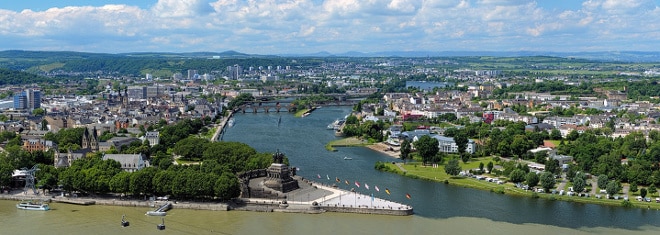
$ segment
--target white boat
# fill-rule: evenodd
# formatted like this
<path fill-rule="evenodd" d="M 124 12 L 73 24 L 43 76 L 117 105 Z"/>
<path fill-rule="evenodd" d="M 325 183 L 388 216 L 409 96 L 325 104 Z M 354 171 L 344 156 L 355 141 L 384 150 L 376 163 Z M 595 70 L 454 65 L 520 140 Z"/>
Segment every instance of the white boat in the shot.
<path fill-rule="evenodd" d="M 233 127 L 234 123 L 235 122 L 233 118 L 231 119 L 229 119 L 227 124 L 228 124 L 229 127 Z"/>
<path fill-rule="evenodd" d="M 337 130 L 344 124 L 345 120 L 342 120 L 338 119 L 336 120 L 332 123 L 327 126 L 327 129 L 332 130 Z"/>
<path fill-rule="evenodd" d="M 352 160 L 352 158 L 348 157 L 344 157 L 344 160 Z"/>
<path fill-rule="evenodd" d="M 50 209 L 48 205 L 49 204 L 30 202 L 22 202 L 18 204 L 15 206 L 19 209 L 28 210 L 47 211 Z"/>
<path fill-rule="evenodd" d="M 172 208 L 172 203 L 169 202 L 161 206 L 155 210 L 146 212 L 146 215 L 153 216 L 166 216 L 167 214 L 167 212 L 166 211 Z"/>
<path fill-rule="evenodd" d="M 167 214 L 167 212 L 165 211 L 150 211 L 146 212 L 146 215 L 153 216 L 166 216 Z"/>

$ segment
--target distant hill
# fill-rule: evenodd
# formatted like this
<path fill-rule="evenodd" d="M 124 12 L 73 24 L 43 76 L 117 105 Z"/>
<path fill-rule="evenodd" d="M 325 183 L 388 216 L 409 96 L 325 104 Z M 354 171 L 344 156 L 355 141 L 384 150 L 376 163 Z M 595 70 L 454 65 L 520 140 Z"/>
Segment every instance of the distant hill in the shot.
<path fill-rule="evenodd" d="M 41 83 L 51 80 L 53 79 L 25 72 L 9 70 L 9 69 L 0 68 L 0 86 L 9 85 L 19 85 L 35 83 Z"/>

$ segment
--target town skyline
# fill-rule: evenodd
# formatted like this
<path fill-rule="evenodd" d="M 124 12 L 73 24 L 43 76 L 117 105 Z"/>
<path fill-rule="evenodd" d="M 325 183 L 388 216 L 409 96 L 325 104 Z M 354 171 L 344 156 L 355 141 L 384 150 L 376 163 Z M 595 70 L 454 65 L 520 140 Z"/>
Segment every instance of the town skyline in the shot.
<path fill-rule="evenodd" d="M 476 0 L 424 1 L 407 0 L 377 1 L 332 0 L 268 1 L 153 0 L 131 1 L 122 0 L 60 1 L 25 1 L 4 3 L 0 5 L 5 19 L 0 20 L 1 50 L 33 50 L 117 53 L 153 51 L 166 52 L 219 51 L 233 50 L 251 54 L 307 54 L 326 52 L 334 54 L 352 52 L 372 53 L 386 51 L 535 51 L 568 52 L 625 51 L 656 51 L 660 44 L 655 38 L 660 38 L 660 0 L 627 1 L 623 0 L 594 0 L 578 1 Z"/>

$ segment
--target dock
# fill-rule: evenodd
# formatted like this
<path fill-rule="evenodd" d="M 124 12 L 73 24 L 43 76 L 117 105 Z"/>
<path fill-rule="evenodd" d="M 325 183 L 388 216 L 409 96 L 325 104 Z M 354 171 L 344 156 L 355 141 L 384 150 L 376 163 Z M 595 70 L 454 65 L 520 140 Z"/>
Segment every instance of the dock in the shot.
<path fill-rule="evenodd" d="M 92 205 L 96 204 L 96 201 L 92 200 L 74 199 L 57 197 L 50 199 L 54 202 L 71 204 L 78 205 Z"/>

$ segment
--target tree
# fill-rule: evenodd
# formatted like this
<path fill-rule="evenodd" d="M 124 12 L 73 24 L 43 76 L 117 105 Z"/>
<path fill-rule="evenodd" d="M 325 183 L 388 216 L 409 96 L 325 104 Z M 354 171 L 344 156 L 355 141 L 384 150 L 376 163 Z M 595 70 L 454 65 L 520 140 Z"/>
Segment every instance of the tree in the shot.
<path fill-rule="evenodd" d="M 576 176 L 573 181 L 573 190 L 578 193 L 580 193 L 584 191 L 586 184 L 585 180 L 581 177 L 578 177 Z"/>
<path fill-rule="evenodd" d="M 483 172 L 484 170 L 484 166 L 483 162 L 480 162 L 479 164 L 479 168 L 480 172 Z"/>
<path fill-rule="evenodd" d="M 348 125 L 355 124 L 359 124 L 359 121 L 357 117 L 353 115 L 349 115 L 346 119 L 345 124 Z"/>
<path fill-rule="evenodd" d="M 491 173 L 494 167 L 494 165 L 492 161 L 490 161 L 487 165 L 487 169 L 489 173 Z"/>
<path fill-rule="evenodd" d="M 621 186 L 620 182 L 613 180 L 607 183 L 606 189 L 605 189 L 610 196 L 611 196 L 617 193 L 621 190 Z"/>
<path fill-rule="evenodd" d="M 566 137 L 567 140 L 572 141 L 576 140 L 580 135 L 576 130 L 572 130 L 571 133 L 570 131 Z"/>
<path fill-rule="evenodd" d="M 601 189 L 605 189 L 608 181 L 609 180 L 607 175 L 601 174 L 603 175 L 599 175 L 597 181 L 598 187 Z"/>
<path fill-rule="evenodd" d="M 656 193 L 657 191 L 656 187 L 654 186 L 656 185 L 650 185 L 648 188 L 648 193 L 650 193 L 652 195 Z"/>
<path fill-rule="evenodd" d="M 538 185 L 539 181 L 539 176 L 534 172 L 529 172 L 528 174 L 527 172 L 526 179 L 527 185 L 530 187 L 534 187 Z"/>
<path fill-rule="evenodd" d="M 562 138 L 561 132 L 557 129 L 552 129 L 551 133 L 550 134 L 550 139 L 553 140 L 561 140 Z"/>
<path fill-rule="evenodd" d="M 545 171 L 555 174 L 559 173 L 560 167 L 559 169 L 559 164 L 558 160 L 554 159 L 548 159 L 550 160 L 546 161 L 545 167 Z"/>
<path fill-rule="evenodd" d="M 35 116 L 42 116 L 46 114 L 44 113 L 46 113 L 44 109 L 40 108 L 37 108 L 33 110 L 32 113 Z"/>
<path fill-rule="evenodd" d="M 414 142 L 414 145 L 422 159 L 423 163 L 425 164 L 431 160 L 433 156 L 437 154 L 439 150 L 439 144 L 438 140 L 427 135 L 423 135 L 425 136 L 420 137 L 418 141 Z"/>
<path fill-rule="evenodd" d="M 45 119 L 44 118 L 41 122 L 41 128 L 39 128 L 43 131 L 47 131 L 48 129 L 48 121 Z"/>
<path fill-rule="evenodd" d="M 647 190 L 646 188 L 642 188 L 640 191 L 640 196 L 643 198 L 645 198 L 647 194 Z"/>
<path fill-rule="evenodd" d="M 638 186 L 636 182 L 632 182 L 631 184 L 630 182 L 630 186 L 629 190 L 634 193 L 638 191 Z"/>
<path fill-rule="evenodd" d="M 556 182 L 553 174 L 549 172 L 545 172 L 541 174 L 540 179 L 541 186 L 545 189 L 546 192 L 550 192 L 550 189 L 554 188 Z"/>
<path fill-rule="evenodd" d="M 519 169 L 516 169 L 512 171 L 509 176 L 511 182 L 515 183 L 519 183 L 524 181 L 526 177 L 525 173 L 523 170 Z"/>
<path fill-rule="evenodd" d="M 470 159 L 471 158 L 470 154 L 466 154 L 464 153 L 460 155 L 461 159 L 463 163 L 467 163 Z"/>
<path fill-rule="evenodd" d="M 182 140 L 181 140 L 174 145 L 173 152 L 177 154 L 182 156 L 182 158 L 193 160 L 197 160 L 201 159 L 206 146 L 210 142 L 206 139 L 203 139 L 191 136 Z"/>
<path fill-rule="evenodd" d="M 449 161 L 445 167 L 445 172 L 450 175 L 454 176 L 458 175 L 461 171 L 462 170 L 459 164 L 459 163 L 458 159 L 454 158 L 450 160 Z"/>
<path fill-rule="evenodd" d="M 458 152 L 461 157 L 464 155 L 469 141 L 464 131 L 459 131 L 453 138 L 454 141 L 457 147 Z M 468 162 L 466 161 L 464 160 L 464 162 Z"/>
<path fill-rule="evenodd" d="M 400 150 L 400 154 L 401 158 L 404 162 L 405 165 L 406 161 L 410 156 L 411 149 L 411 145 L 409 141 L 406 139 L 405 139 L 402 144 Z"/>

